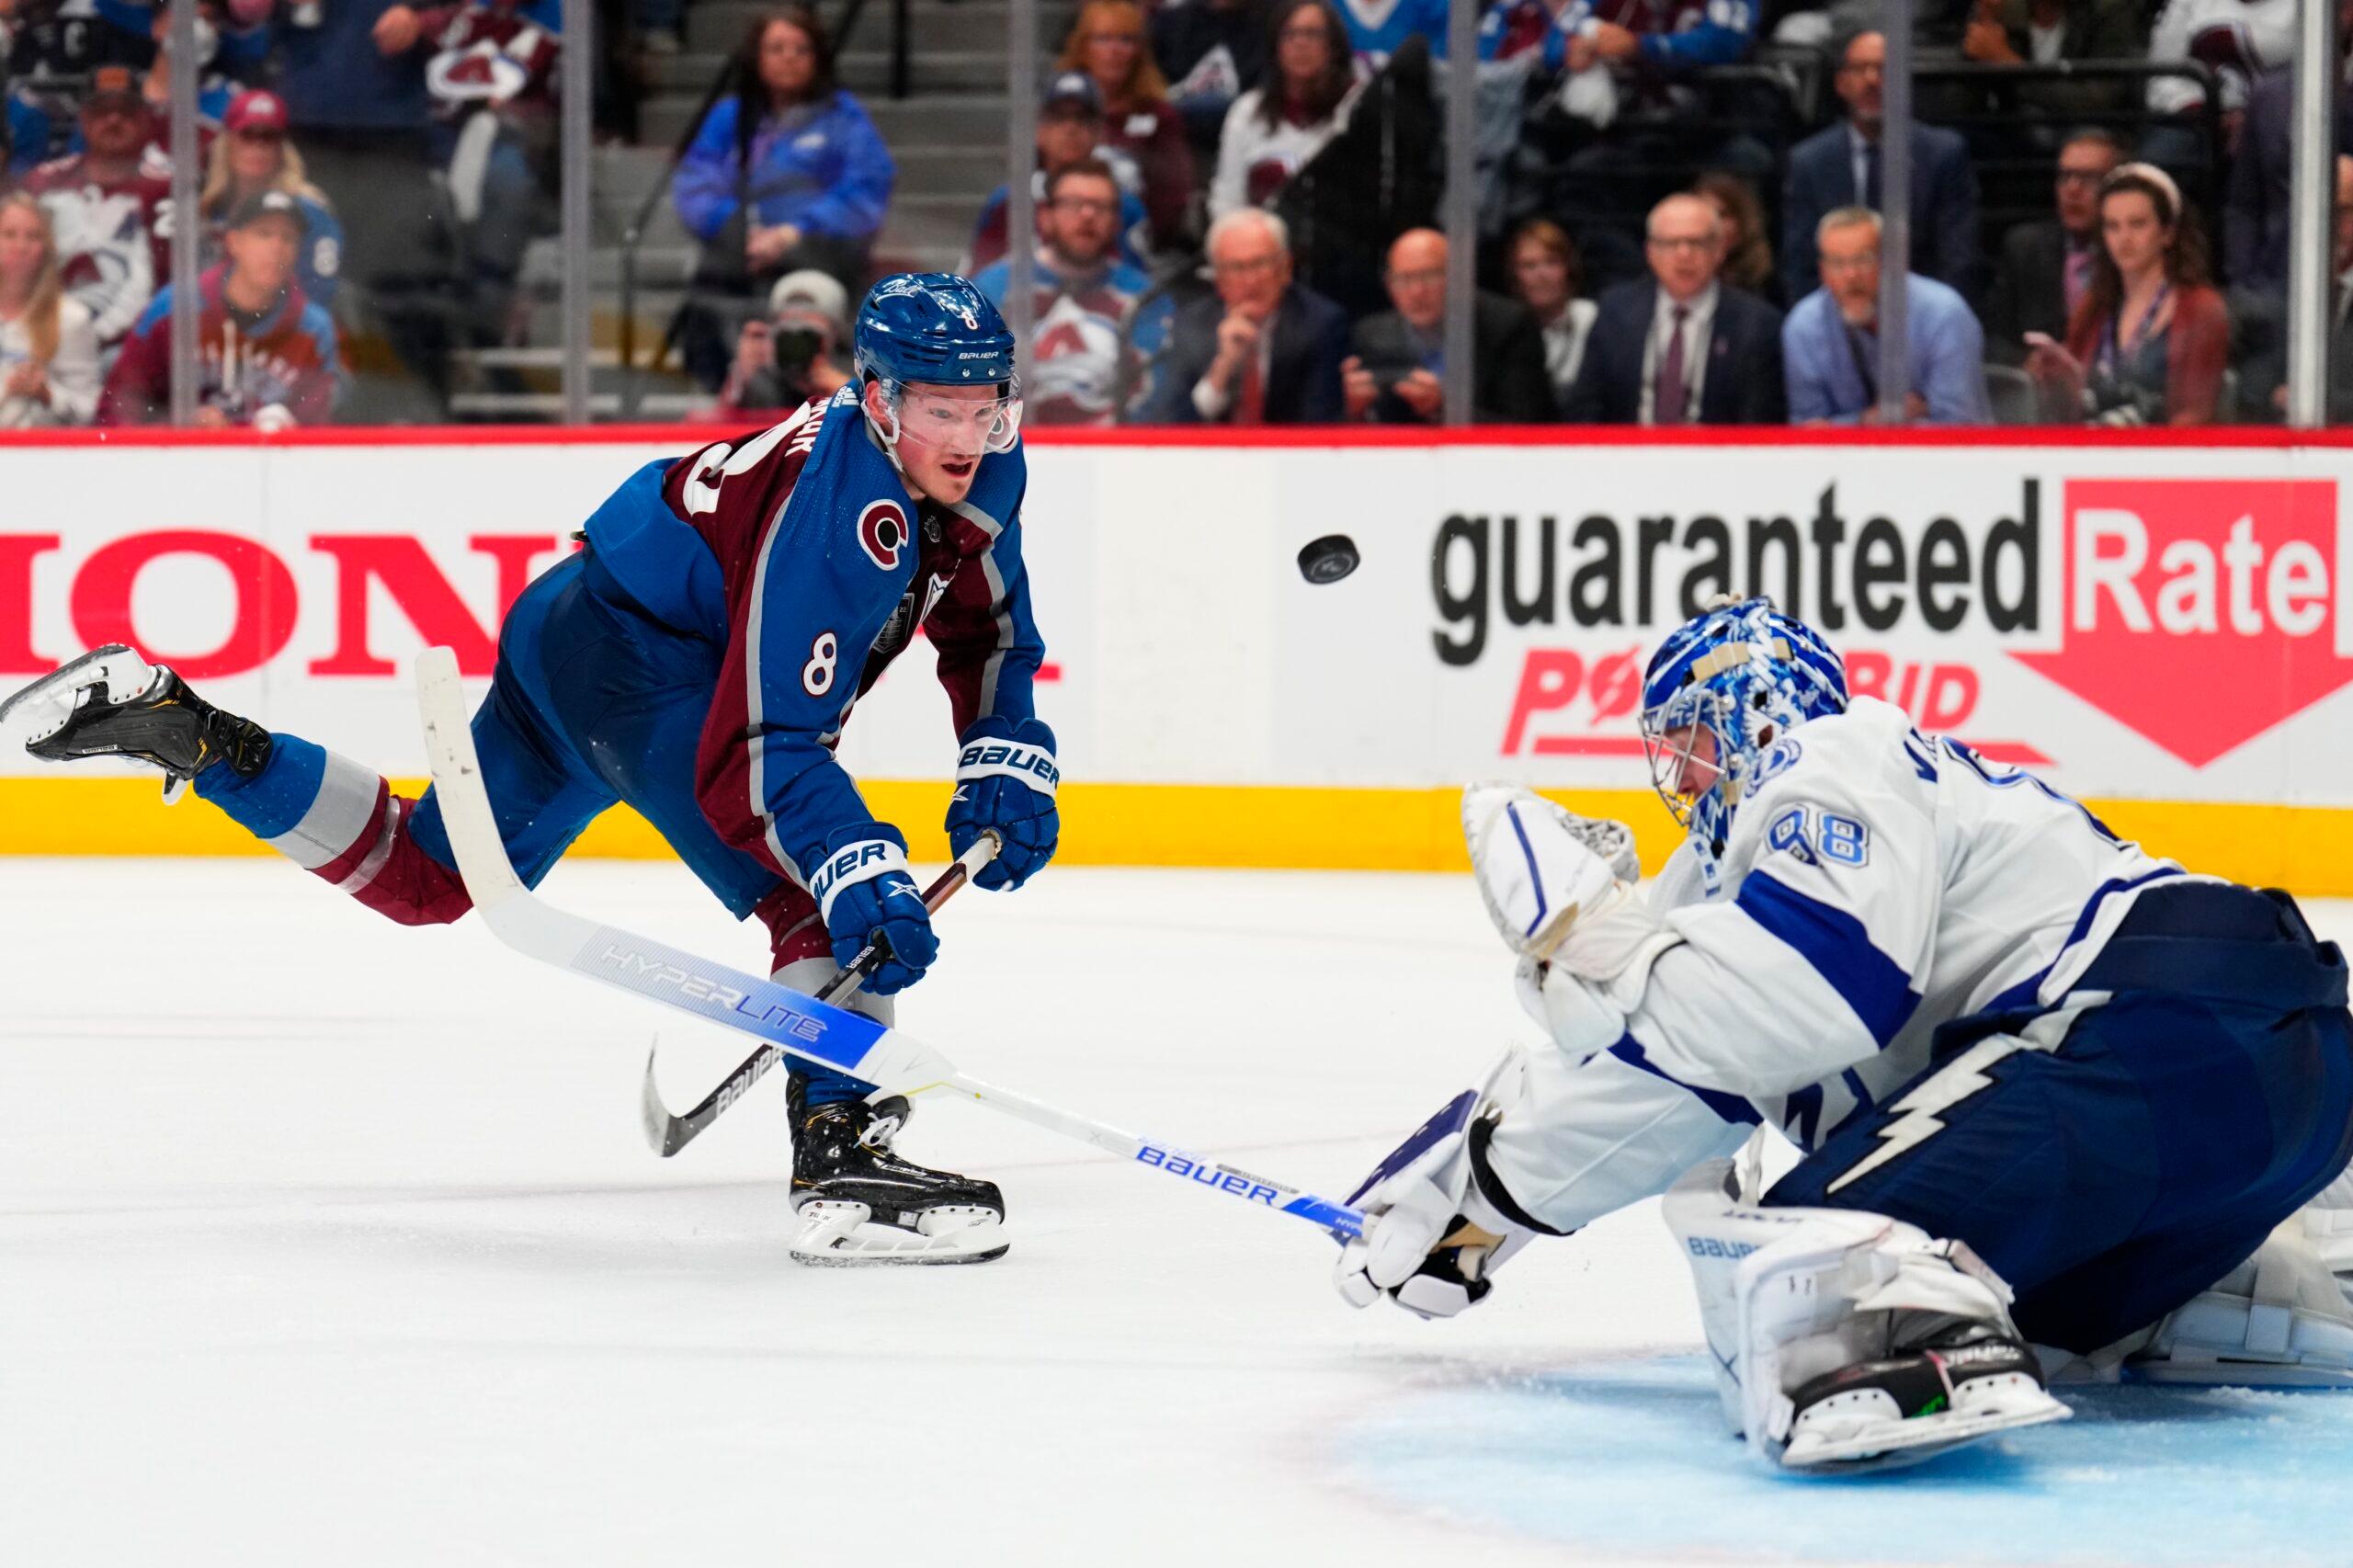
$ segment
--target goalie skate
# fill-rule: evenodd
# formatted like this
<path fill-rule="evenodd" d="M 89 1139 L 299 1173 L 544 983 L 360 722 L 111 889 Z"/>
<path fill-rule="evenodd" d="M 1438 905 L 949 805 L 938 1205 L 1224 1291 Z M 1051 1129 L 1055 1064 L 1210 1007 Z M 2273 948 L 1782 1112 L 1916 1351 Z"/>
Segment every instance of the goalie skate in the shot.
<path fill-rule="evenodd" d="M 1914 1348 L 1836 1369 L 1803 1384 L 1790 1395 L 1795 1413 L 1779 1461 L 1785 1468 L 1826 1473 L 1849 1472 L 1915 1464 L 2000 1431 L 2067 1419 L 2071 1410 L 2046 1392 L 2032 1348 L 1979 1324 L 1961 1324 Z"/>
<path fill-rule="evenodd" d="M 788 1087 L 795 1138 L 792 1203 L 801 1225 L 790 1250 L 796 1262 L 824 1267 L 979 1263 L 1003 1256 L 1009 1244 L 1003 1233 L 1003 1199 L 995 1183 L 923 1167 L 897 1155 L 890 1145 L 909 1113 L 906 1100 L 893 1096 L 875 1104 L 854 1101 L 810 1108 L 806 1103 L 804 1079 L 796 1073 Z"/>

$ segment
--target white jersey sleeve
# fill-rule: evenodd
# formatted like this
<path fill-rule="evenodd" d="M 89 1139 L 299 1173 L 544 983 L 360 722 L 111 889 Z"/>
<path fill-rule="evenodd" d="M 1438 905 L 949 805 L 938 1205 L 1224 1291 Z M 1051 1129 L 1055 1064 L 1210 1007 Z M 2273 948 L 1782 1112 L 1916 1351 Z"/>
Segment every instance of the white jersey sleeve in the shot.
<path fill-rule="evenodd" d="M 1786 1095 L 1872 1058 L 1904 1028 L 1920 1001 L 1917 983 L 1931 959 L 1942 884 L 1934 767 L 1913 754 L 1917 742 L 1899 710 L 1874 704 L 1810 723 L 1768 752 L 1722 856 L 1723 894 L 1666 914 L 1664 924 L 1684 940 L 1657 960 L 1628 1013 L 1628 1031 L 1656 1070 L 1692 1087 L 1755 1098 Z"/>
<path fill-rule="evenodd" d="M 1520 1100 L 1500 1119 L 1485 1153 L 1488 1165 L 1526 1215 L 1563 1234 L 1639 1199 L 1663 1194 L 1682 1173 L 1699 1162 L 1729 1154 L 1745 1139 L 1759 1118 L 1743 1100 L 1690 1089 L 1662 1076 L 1644 1063 L 1640 1051 L 1621 1045 L 1583 1058 L 1554 1044 L 1529 1051 Z"/>

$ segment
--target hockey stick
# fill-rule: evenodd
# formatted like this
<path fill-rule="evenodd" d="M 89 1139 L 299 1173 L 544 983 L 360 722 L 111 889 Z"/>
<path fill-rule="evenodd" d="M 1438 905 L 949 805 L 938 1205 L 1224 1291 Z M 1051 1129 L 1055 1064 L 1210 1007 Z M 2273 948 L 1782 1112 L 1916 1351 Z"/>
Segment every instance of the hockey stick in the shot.
<path fill-rule="evenodd" d="M 910 1099 L 927 1091 L 945 1091 L 1129 1161 L 1154 1167 L 1198 1186 L 1304 1220 L 1339 1237 L 1359 1237 L 1364 1216 L 1343 1204 L 1078 1116 L 961 1074 L 938 1051 L 895 1029 L 784 987 L 548 905 L 523 886 L 511 866 L 481 773 L 454 654 L 444 647 L 421 653 L 416 667 L 426 753 L 460 875 L 481 917 L 498 939 L 528 956 L 764 1040 L 789 1054 L 818 1062 Z"/>
<path fill-rule="evenodd" d="M 672 1157 L 706 1129 L 783 1059 L 780 1050 L 766 1043 L 683 1117 L 671 1115 L 658 1090 L 655 1066 L 658 1046 L 649 1053 L 641 1092 L 641 1119 L 649 1142 L 663 1158 Z M 989 829 L 921 895 L 927 911 L 935 913 L 959 890 L 995 858 L 1003 843 L 999 835 Z M 887 937 L 868 943 L 849 966 L 816 994 L 816 1000 L 830 1006 L 846 1007 L 848 1000 L 892 955 Z"/>

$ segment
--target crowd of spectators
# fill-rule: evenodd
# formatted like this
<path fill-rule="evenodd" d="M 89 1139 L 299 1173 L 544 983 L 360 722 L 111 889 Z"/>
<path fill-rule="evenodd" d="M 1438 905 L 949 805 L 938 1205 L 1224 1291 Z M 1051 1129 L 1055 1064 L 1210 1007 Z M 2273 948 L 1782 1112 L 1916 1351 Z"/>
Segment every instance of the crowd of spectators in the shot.
<path fill-rule="evenodd" d="M 554 97 L 560 0 L 462 0 L 420 7 L 391 0 L 198 0 L 195 17 L 196 212 L 202 351 L 196 417 L 207 424 L 315 423 L 336 418 L 427 419 L 446 416 L 452 349 L 520 343 L 517 285 L 530 238 L 553 231 Z M 169 6 L 153 0 L 0 0 L 8 194 L 9 266 L 0 350 L 9 369 L 0 420 L 8 424 L 134 423 L 162 416 L 173 401 L 159 322 L 171 299 L 169 115 L 173 73 Z M 89 339 L 103 395 L 89 387 Z"/>
<path fill-rule="evenodd" d="M 2293 0 L 1964 0 L 1919 7 L 1908 165 L 1904 402 L 1890 413 L 1880 395 L 1887 42 L 1856 0 L 1768 6 L 1746 0 L 1485 0 L 1473 81 L 1480 192 L 1472 406 L 1477 421 L 1673 424 L 2070 423 L 2188 425 L 2278 417 L 2283 400 Z M 1039 385 L 1120 389 L 1112 400 L 1051 395 L 1030 413 L 1040 423 L 1432 422 L 1444 408 L 1446 266 L 1433 184 L 1366 173 L 1443 154 L 1399 100 L 1447 89 L 1445 5 L 1377 0 L 1097 0 L 1080 8 L 1041 105 L 1033 372 Z M 1072 249 L 1055 181 L 1084 158 L 1130 201 L 1115 252 Z M 989 203 L 972 246 L 1002 297 L 1002 198 Z M 2351 280 L 2338 289 L 2333 332 L 2353 340 Z M 2335 133 L 2353 154 L 2353 100 Z M 2216 277 L 2206 235 L 2217 231 L 2224 269 Z M 2353 262 L 2350 216 L 2337 261 Z"/>
<path fill-rule="evenodd" d="M 2277 418 L 2283 403 L 2295 0 L 1925 0 L 1915 9 L 1904 331 L 1909 397 L 1891 415 L 1880 396 L 1887 45 L 1862 0 L 1476 0 L 1476 60 L 1447 62 L 1448 0 L 1084 0 L 1054 48 L 1038 109 L 1032 235 L 1009 235 L 1004 187 L 979 199 L 961 267 L 1004 303 L 1015 242 L 1032 248 L 1028 417 L 1037 423 L 1431 423 L 1448 402 L 1441 97 L 1459 84 L 1475 99 L 1472 417 L 1509 423 L 2051 422 L 2186 424 Z M 530 327 L 517 286 L 529 240 L 552 232 L 561 0 L 199 0 L 200 416 L 211 424 L 445 417 L 457 350 L 522 346 Z M 8 141 L 0 213 L 0 425 L 153 420 L 167 409 L 169 25 L 157 0 L 0 0 Z M 903 263 L 886 241 L 899 167 L 867 107 L 837 79 L 835 40 L 814 6 L 788 3 L 754 17 L 679 141 L 665 198 L 696 249 L 692 278 L 661 341 L 722 415 L 770 410 L 841 384 L 854 301 L 875 273 Z M 654 55 L 676 51 L 683 11 L 673 0 L 617 0 L 602 11 Z M 2339 197 L 2332 342 L 2347 335 L 2353 228 Z M 2353 156 L 2353 92 L 2325 133 Z M 2336 0 L 2340 36 L 2353 43 L 2353 0 Z"/>

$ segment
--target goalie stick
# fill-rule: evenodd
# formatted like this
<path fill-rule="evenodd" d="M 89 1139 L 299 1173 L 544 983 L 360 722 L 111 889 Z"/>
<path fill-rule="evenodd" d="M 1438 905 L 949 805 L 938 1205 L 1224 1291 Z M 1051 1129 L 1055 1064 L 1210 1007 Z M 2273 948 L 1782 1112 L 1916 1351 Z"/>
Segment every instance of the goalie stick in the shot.
<path fill-rule="evenodd" d="M 659 1092 L 656 1078 L 657 1045 L 648 1055 L 641 1094 L 641 1118 L 649 1142 L 663 1158 L 672 1157 L 698 1136 L 783 1059 L 783 1052 L 774 1044 L 765 1044 L 683 1117 L 671 1115 Z M 1003 840 L 994 830 L 988 830 L 921 895 L 927 910 L 935 913 L 995 858 Z M 870 942 L 848 967 L 815 994 L 817 1002 L 841 1007 L 892 955 L 887 937 Z"/>
<path fill-rule="evenodd" d="M 545 903 L 520 882 L 506 854 L 475 752 L 456 659 L 450 649 L 437 647 L 421 653 L 416 665 L 426 749 L 459 871 L 483 921 L 499 940 L 529 957 L 764 1040 L 789 1054 L 816 1062 L 910 1099 L 927 1092 L 945 1091 L 1131 1162 L 1157 1168 L 1198 1187 L 1302 1219 L 1342 1239 L 1361 1236 L 1363 1215 L 1344 1204 L 1070 1113 L 962 1074 L 935 1049 L 898 1030 L 774 983 Z"/>

